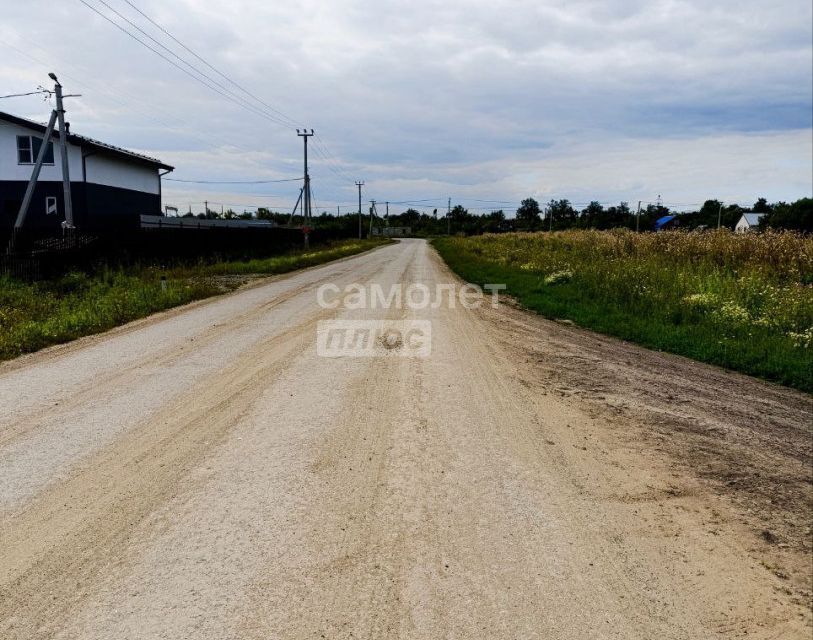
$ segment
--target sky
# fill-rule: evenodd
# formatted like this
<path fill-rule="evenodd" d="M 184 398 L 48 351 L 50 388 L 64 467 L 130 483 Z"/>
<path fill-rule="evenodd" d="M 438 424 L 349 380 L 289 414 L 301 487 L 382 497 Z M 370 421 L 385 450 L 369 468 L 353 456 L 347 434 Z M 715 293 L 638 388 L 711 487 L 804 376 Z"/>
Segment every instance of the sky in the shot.
<path fill-rule="evenodd" d="M 155 156 L 176 168 L 169 180 L 221 181 L 217 184 L 165 181 L 163 203 L 202 212 L 204 201 L 241 211 L 261 206 L 290 211 L 302 183 L 226 184 L 222 182 L 283 180 L 302 176 L 303 144 L 296 127 L 316 130 L 308 145 L 315 211 L 357 208 L 356 180 L 364 181 L 363 200 L 391 201 L 394 213 L 414 204 L 421 210 L 444 209 L 448 197 L 475 212 L 501 208 L 511 215 L 522 198 L 566 198 L 575 204 L 661 201 L 676 209 L 692 209 L 710 197 L 748 206 L 759 197 L 789 201 L 813 195 L 813 4 L 808 0 L 685 0 L 564 0 L 376 0 L 305 0 L 294 4 L 252 0 L 63 0 L 0 0 L 0 95 L 33 91 L 55 71 L 68 93 L 83 94 L 65 102 L 72 131 Z M 0 100 L 0 110 L 45 122 L 52 107 L 40 95 Z M 111 20 L 160 53 L 163 58 L 114 25 Z"/>

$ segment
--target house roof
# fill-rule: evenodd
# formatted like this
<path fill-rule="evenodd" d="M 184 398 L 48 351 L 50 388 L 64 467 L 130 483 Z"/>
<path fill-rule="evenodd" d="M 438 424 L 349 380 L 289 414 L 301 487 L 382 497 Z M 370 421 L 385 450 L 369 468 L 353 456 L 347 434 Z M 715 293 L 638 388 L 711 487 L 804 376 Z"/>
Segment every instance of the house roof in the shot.
<path fill-rule="evenodd" d="M 749 226 L 758 226 L 760 219 L 766 214 L 762 213 L 744 213 L 742 216 L 746 221 Z"/>
<path fill-rule="evenodd" d="M 86 148 L 91 148 L 98 152 L 114 156 L 132 162 L 170 171 L 175 168 L 162 162 L 158 159 L 131 151 L 81 135 L 69 133 L 67 138 L 70 143 Z M 46 125 L 0 111 L 0 120 L 28 128 L 41 134 L 46 132 Z M 54 138 L 59 138 L 59 132 L 55 130 L 53 134 Z"/>
<path fill-rule="evenodd" d="M 655 229 L 659 229 L 667 224 L 677 217 L 674 215 L 668 215 L 660 218 L 656 220 L 655 225 Z"/>

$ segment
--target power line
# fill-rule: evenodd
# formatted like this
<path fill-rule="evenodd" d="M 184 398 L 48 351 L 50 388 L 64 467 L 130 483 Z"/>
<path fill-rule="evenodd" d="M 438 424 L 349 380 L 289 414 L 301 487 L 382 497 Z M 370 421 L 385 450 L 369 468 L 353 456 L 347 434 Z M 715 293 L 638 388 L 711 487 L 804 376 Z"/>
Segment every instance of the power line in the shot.
<path fill-rule="evenodd" d="M 174 60 L 146 42 L 94 6 L 83 0 L 79 0 L 88 8 L 134 40 L 179 70 L 206 87 L 254 114 L 265 118 L 283 127 L 293 126 L 294 120 L 265 102 L 217 69 L 133 4 L 127 0 L 124 1 L 163 33 L 229 82 L 261 104 L 266 108 L 258 107 L 236 94 L 156 39 L 138 25 L 111 6 L 104 0 L 96 0 L 102 5 L 169 54 Z M 341 180 L 353 181 L 324 142 L 320 140 L 313 148 L 325 161 L 328 169 Z M 270 114 L 265 108 L 281 115 L 281 117 Z"/>
<path fill-rule="evenodd" d="M 324 152 L 320 148 L 315 142 L 312 148 L 325 162 L 325 166 L 337 177 L 342 180 L 347 179 L 330 161 Z"/>
<path fill-rule="evenodd" d="M 314 140 L 314 150 L 325 160 L 327 168 L 330 170 L 339 178 L 344 181 L 353 182 L 354 178 L 347 173 L 343 168 L 341 164 L 330 151 L 322 139 L 316 140 L 316 137 Z"/>
<path fill-rule="evenodd" d="M 418 203 L 425 203 L 430 202 L 445 201 L 445 198 L 430 198 L 426 199 L 420 199 L 400 201 L 390 201 L 390 204 L 406 204 L 406 205 Z"/>
<path fill-rule="evenodd" d="M 141 27 L 109 5 L 105 0 L 96 0 L 114 14 L 137 30 L 176 59 L 188 67 L 193 71 L 221 89 L 235 99 L 253 108 L 257 109 L 246 100 L 206 74 L 145 31 Z M 267 116 L 278 124 L 284 127 L 292 126 L 281 119 L 274 116 Z"/>
<path fill-rule="evenodd" d="M 283 127 L 290 126 L 281 122 L 264 111 L 252 105 L 221 90 L 172 60 L 106 15 L 90 4 L 85 0 L 78 0 L 83 4 L 111 24 L 134 40 L 142 45 L 176 68 L 203 85 L 234 103 L 257 115 L 265 118 Z M 200 74 L 206 78 L 205 74 Z"/>
<path fill-rule="evenodd" d="M 91 6 L 84 0 L 79 0 L 109 22 L 177 68 L 222 96 L 258 115 L 260 115 L 284 127 L 290 126 L 277 118 L 267 114 L 262 110 L 249 103 L 200 70 L 150 35 L 139 26 L 112 7 L 104 0 L 96 0 L 109 9 L 112 13 L 132 26 L 145 36 L 172 56 L 191 69 L 198 76 L 194 75 L 168 58 L 123 27 Z M 215 86 L 220 88 L 219 91 Z"/>
<path fill-rule="evenodd" d="M 277 179 L 269 180 L 232 181 L 218 180 L 196 180 L 188 179 L 164 178 L 165 181 L 196 184 L 230 184 L 228 185 L 245 184 L 249 185 L 256 184 L 263 184 L 291 182 L 304 180 L 301 176 L 296 178 Z"/>
<path fill-rule="evenodd" d="M 52 92 L 45 90 L 39 90 L 31 92 L 6 95 L 0 96 L 0 99 L 29 96 L 40 94 L 49 94 Z"/>
<path fill-rule="evenodd" d="M 336 166 L 338 171 L 343 175 L 343 177 L 349 181 L 354 181 L 355 179 L 348 174 L 344 169 L 341 163 L 329 149 L 325 140 L 321 136 L 317 135 L 318 140 L 316 140 L 317 146 L 321 148 L 324 152 L 322 155 L 326 156 L 326 160 L 330 163 L 331 162 Z"/>
<path fill-rule="evenodd" d="M 289 122 L 289 126 L 295 127 L 297 122 L 281 111 L 268 104 L 243 86 L 215 67 L 202 57 L 186 45 L 161 25 L 159 24 L 129 0 L 123 0 L 138 13 L 180 46 L 212 70 L 236 87 L 264 106 L 277 114 Z"/>
<path fill-rule="evenodd" d="M 137 107 L 134 103 L 139 103 L 148 110 L 161 114 L 166 117 L 172 118 L 176 117 L 167 111 L 160 109 L 138 96 L 118 87 L 116 89 L 116 93 L 92 84 L 66 73 L 60 73 L 74 83 L 104 96 L 116 104 L 126 107 L 139 113 L 146 118 L 170 130 L 174 130 L 185 135 L 211 146 L 212 139 L 217 139 L 226 147 L 241 150 L 230 140 L 220 135 L 215 131 L 208 132 L 207 139 L 193 131 L 185 129 L 181 126 L 170 124 L 160 118 Z M 58 66 L 34 56 L 1 39 L 0 43 L 11 49 L 20 55 L 40 65 L 47 67 Z M 59 66 L 71 69 L 76 73 L 88 73 L 87 69 L 80 69 L 60 59 Z M 40 47 L 35 47 L 47 56 L 48 52 Z M 118 94 L 125 96 L 128 100 L 121 99 Z"/>

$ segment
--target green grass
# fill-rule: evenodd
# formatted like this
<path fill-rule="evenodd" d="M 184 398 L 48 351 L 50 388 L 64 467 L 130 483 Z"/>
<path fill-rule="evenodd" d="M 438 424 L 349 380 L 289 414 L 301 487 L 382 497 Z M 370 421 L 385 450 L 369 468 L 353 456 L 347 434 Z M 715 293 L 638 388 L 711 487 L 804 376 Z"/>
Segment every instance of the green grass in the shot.
<path fill-rule="evenodd" d="M 652 348 L 672 352 L 763 378 L 813 393 L 813 238 L 786 233 L 736 235 L 725 232 L 697 233 L 636 234 L 625 232 L 568 231 L 549 234 L 510 234 L 464 238 L 438 238 L 433 243 L 451 268 L 466 280 L 480 284 L 501 282 L 522 305 L 547 317 L 572 320 L 575 324 Z"/>
<path fill-rule="evenodd" d="M 71 272 L 60 278 L 29 283 L 0 275 L 0 360 L 8 359 L 49 346 L 103 331 L 156 312 L 228 291 L 244 283 L 249 276 L 281 274 L 363 252 L 387 242 L 373 239 L 336 242 L 314 248 L 306 252 L 300 251 L 259 259 L 181 266 L 165 269 L 150 266 L 121 269 L 106 269 L 93 274 Z M 162 277 L 166 277 L 166 286 L 162 285 Z"/>

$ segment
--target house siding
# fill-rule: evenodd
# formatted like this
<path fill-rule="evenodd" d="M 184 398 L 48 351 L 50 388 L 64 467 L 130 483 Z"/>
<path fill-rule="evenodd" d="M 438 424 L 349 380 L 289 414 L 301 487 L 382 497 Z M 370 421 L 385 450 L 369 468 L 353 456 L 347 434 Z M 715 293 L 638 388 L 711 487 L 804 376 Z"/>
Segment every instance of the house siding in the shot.
<path fill-rule="evenodd" d="M 77 182 L 71 182 L 71 196 L 76 226 L 91 230 L 108 230 L 120 228 L 138 228 L 141 214 L 160 215 L 160 195 L 146 193 L 105 185 Z M 25 221 L 25 228 L 40 231 L 58 231 L 64 218 L 64 202 L 62 182 L 38 180 Z M 0 225 L 5 229 L 12 228 L 24 196 L 28 181 L 0 181 Z M 46 215 L 46 197 L 55 197 L 57 201 L 57 215 Z"/>
<path fill-rule="evenodd" d="M 158 168 L 138 161 L 131 162 L 95 148 L 86 151 L 80 145 L 68 143 L 68 152 L 74 222 L 77 227 L 94 230 L 138 228 L 140 214 L 157 215 L 161 214 L 161 188 Z M 41 135 L 21 125 L 0 120 L 0 229 L 10 230 L 13 226 L 33 170 L 33 164 L 17 164 L 17 135 Z M 58 142 L 54 141 L 54 165 L 43 165 L 25 221 L 26 229 L 44 232 L 58 232 L 64 219 L 64 203 Z M 46 215 L 46 197 L 55 197 L 57 201 L 57 215 Z"/>
<path fill-rule="evenodd" d="M 18 164 L 17 143 L 17 135 L 30 135 L 42 138 L 42 135 L 25 127 L 0 120 L 0 181 L 28 181 L 32 172 L 33 164 Z M 40 180 L 47 181 L 60 181 L 62 177 L 61 165 L 58 140 L 53 142 L 54 150 L 54 165 L 42 165 L 40 176 Z M 81 148 L 68 143 L 69 173 L 77 179 L 82 177 L 82 163 Z"/>
<path fill-rule="evenodd" d="M 155 195 L 160 193 L 160 180 L 157 170 L 148 167 L 136 165 L 95 153 L 91 153 L 85 157 L 85 181 L 94 184 L 122 188 Z"/>

